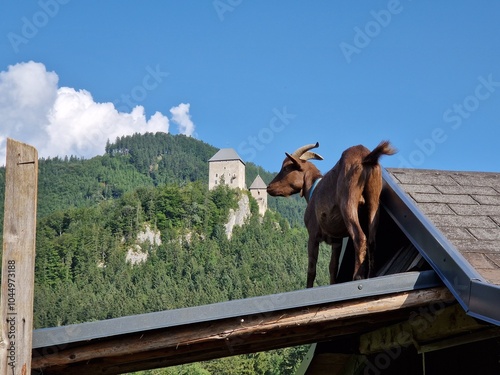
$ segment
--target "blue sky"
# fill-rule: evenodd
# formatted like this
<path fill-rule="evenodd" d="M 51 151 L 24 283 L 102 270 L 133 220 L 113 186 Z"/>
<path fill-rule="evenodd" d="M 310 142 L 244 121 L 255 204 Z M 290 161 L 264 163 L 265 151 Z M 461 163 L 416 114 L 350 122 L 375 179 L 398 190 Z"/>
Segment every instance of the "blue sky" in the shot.
<path fill-rule="evenodd" d="M 114 140 L 118 135 L 157 130 L 186 134 L 220 148 L 233 147 L 245 161 L 251 161 L 270 171 L 278 171 L 285 151 L 290 152 L 307 143 L 321 142 L 318 151 L 326 160 L 315 163 L 324 172 L 333 166 L 345 148 L 359 143 L 373 149 L 382 139 L 390 139 L 399 154 L 381 159 L 383 166 L 455 170 L 499 171 L 498 150 L 500 113 L 500 2 L 391 0 L 387 1 L 254 1 L 244 0 L 128 1 L 64 0 L 12 1 L 0 0 L 0 159 L 4 156 L 5 137 L 11 137 L 33 144 L 44 157 L 68 154 L 87 157 L 103 153 L 106 139 Z"/>

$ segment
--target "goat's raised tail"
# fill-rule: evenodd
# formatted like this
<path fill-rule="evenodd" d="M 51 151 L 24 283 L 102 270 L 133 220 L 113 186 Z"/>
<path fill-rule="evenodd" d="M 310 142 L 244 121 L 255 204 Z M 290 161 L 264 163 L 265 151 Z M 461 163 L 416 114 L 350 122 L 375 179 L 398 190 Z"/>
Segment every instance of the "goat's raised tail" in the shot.
<path fill-rule="evenodd" d="M 396 153 L 397 151 L 396 149 L 392 148 L 389 141 L 383 141 L 366 156 L 363 159 L 362 163 L 366 165 L 370 165 L 377 164 L 379 159 L 381 155 L 392 155 Z"/>

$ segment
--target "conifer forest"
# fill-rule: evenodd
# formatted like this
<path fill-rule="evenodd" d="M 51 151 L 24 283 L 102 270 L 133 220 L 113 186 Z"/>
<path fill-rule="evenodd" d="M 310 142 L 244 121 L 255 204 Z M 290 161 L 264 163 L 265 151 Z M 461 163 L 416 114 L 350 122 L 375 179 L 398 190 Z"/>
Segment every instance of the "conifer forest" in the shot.
<path fill-rule="evenodd" d="M 299 197 L 283 198 L 268 197 L 268 209 L 264 217 L 259 216 L 257 204 L 247 191 L 235 190 L 222 185 L 212 190 L 208 190 L 208 161 L 218 150 L 202 141 L 181 135 L 147 133 L 121 137 L 107 143 L 104 154 L 90 159 L 74 157 L 39 159 L 39 172 L 34 311 L 35 328 L 51 327 L 212 303 L 290 291 L 304 288 L 307 265 L 307 232 L 303 224 L 305 201 Z M 275 374 L 294 374 L 308 347 L 295 347 L 136 373 L 144 375 Z M 238 202 L 245 193 L 249 196 L 251 214 L 242 226 L 235 226 L 229 238 L 225 228 L 230 210 L 238 208 Z M 251 163 L 246 163 L 246 180 L 248 184 L 259 174 L 267 184 L 274 175 Z M 319 261 L 317 284 L 328 285 L 327 267 L 329 251 L 323 250 Z M 5 170 L 0 169 L 0 222 L 3 228 Z M 130 254 L 141 254 L 140 261 L 134 261 Z"/>

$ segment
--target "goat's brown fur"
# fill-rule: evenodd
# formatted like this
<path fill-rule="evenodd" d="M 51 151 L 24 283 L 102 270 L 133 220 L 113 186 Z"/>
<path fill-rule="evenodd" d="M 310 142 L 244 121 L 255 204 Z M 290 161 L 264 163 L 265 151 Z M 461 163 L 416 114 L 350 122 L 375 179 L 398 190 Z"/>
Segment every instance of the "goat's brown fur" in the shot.
<path fill-rule="evenodd" d="M 382 172 L 378 160 L 382 154 L 391 155 L 396 152 L 387 141 L 383 141 L 372 151 L 361 145 L 351 147 L 344 151 L 335 166 L 323 176 L 317 167 L 306 159 L 323 159 L 309 150 L 320 144 L 304 146 L 291 155 L 287 154 L 280 171 L 267 187 L 267 192 L 273 196 L 289 196 L 299 192 L 308 202 L 304 217 L 309 236 L 308 245 L 308 259 L 307 288 L 312 287 L 316 276 L 316 267 L 319 245 L 322 241 L 332 246 L 332 254 L 329 267 L 331 284 L 335 284 L 342 241 L 343 237 L 351 236 L 355 250 L 355 262 L 353 279 L 362 279 L 368 277 L 373 270 L 373 251 L 378 220 L 379 199 L 382 188 Z M 360 219 L 367 223 L 367 233 L 364 232 L 360 224 Z M 319 177 L 321 179 L 310 196 L 314 183 Z M 369 264 L 366 271 L 366 257 Z"/>

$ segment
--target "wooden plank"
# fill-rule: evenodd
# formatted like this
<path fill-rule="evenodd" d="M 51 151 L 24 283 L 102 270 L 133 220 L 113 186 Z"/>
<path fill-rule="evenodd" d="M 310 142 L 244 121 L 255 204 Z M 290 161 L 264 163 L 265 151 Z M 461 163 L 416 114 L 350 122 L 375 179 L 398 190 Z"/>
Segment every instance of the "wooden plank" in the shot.
<path fill-rule="evenodd" d="M 316 342 L 344 335 L 355 334 L 374 326 L 379 326 L 395 319 L 408 319 L 408 315 L 411 310 L 437 301 L 448 302 L 455 299 L 445 287 L 436 288 L 333 303 L 307 308 L 299 308 L 282 311 L 265 312 L 261 314 L 174 327 L 153 331 L 137 333 L 70 345 L 65 348 L 41 348 L 33 354 L 33 368 L 44 374 L 115 374 L 201 361 L 239 354 L 244 354 Z"/>
<path fill-rule="evenodd" d="M 468 333 L 458 336 L 454 336 L 443 340 L 420 346 L 418 352 L 419 354 L 424 353 L 445 349 L 457 346 L 486 340 L 494 338 L 500 337 L 500 330 L 497 326 L 496 328 L 482 329 L 469 334 Z"/>
<path fill-rule="evenodd" d="M 31 369 L 33 318 L 33 303 L 35 248 L 38 168 L 38 157 L 37 150 L 31 146 L 13 140 L 8 138 L 7 145 L 5 192 L 5 209 L 3 232 L 2 277 L 0 306 L 1 318 L 0 355 L 0 375 L 24 375 L 29 374 Z"/>
<path fill-rule="evenodd" d="M 388 350 L 399 347 L 407 347 L 414 344 L 418 350 L 424 344 L 442 340 L 449 337 L 484 329 L 485 325 L 479 322 L 466 314 L 459 304 L 448 306 L 439 302 L 435 302 L 428 309 L 420 309 L 411 314 L 408 320 L 404 322 L 381 328 L 365 334 L 360 337 L 360 354 L 372 354 Z"/>

